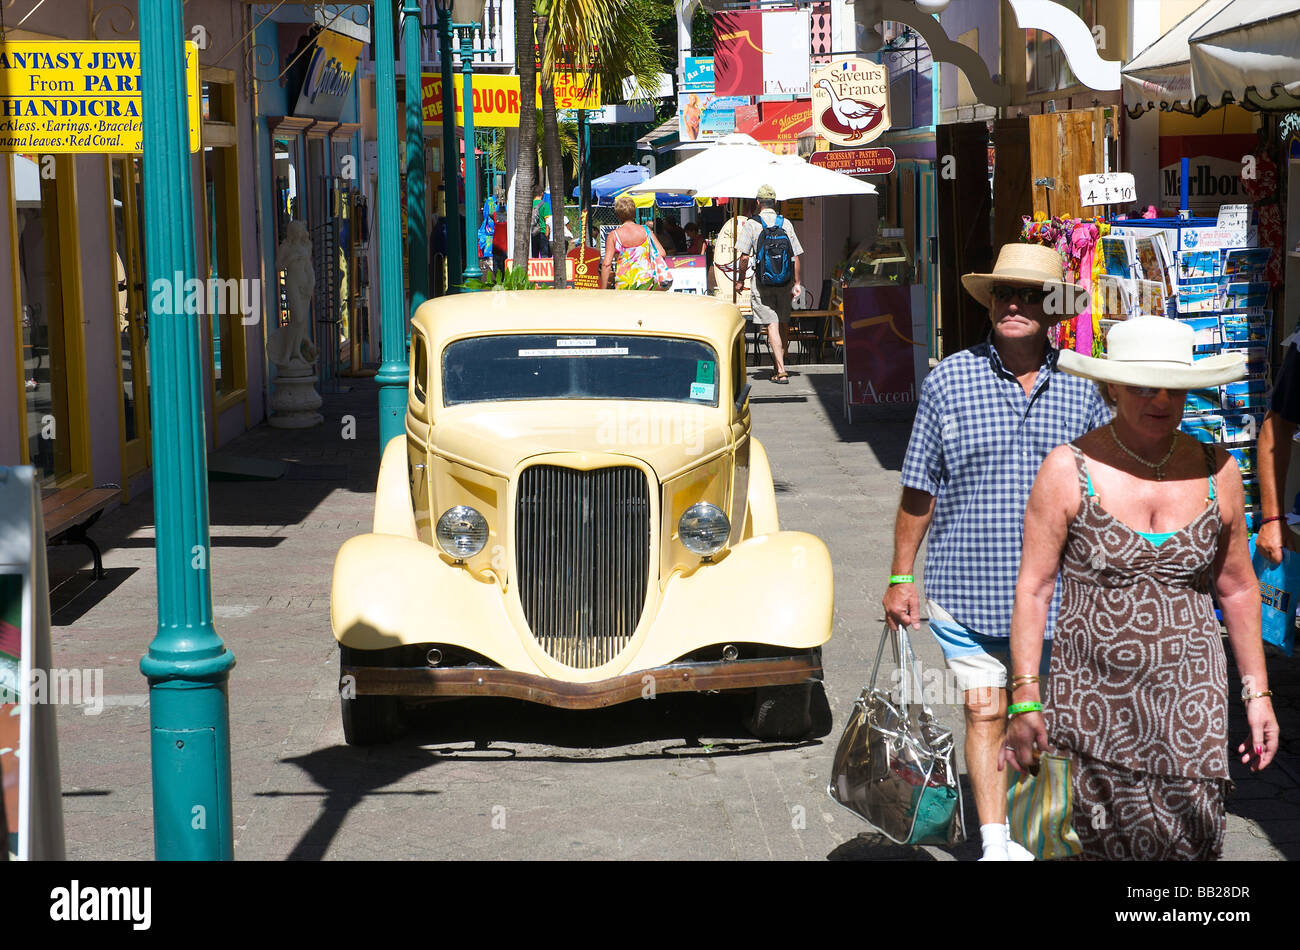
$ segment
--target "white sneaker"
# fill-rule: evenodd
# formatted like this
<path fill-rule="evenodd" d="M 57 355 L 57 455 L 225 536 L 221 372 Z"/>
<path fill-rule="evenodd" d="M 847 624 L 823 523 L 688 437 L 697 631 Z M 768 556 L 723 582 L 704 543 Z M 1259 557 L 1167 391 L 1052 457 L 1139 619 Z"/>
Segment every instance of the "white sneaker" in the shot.
<path fill-rule="evenodd" d="M 1008 861 L 1012 860 L 1007 847 L 997 845 L 993 845 L 984 848 L 983 854 L 979 861 Z"/>
<path fill-rule="evenodd" d="M 1021 845 L 1013 840 L 1008 839 L 1007 844 L 1007 852 L 1011 861 L 1032 861 L 1036 860 L 1035 856 L 1029 851 Z"/>

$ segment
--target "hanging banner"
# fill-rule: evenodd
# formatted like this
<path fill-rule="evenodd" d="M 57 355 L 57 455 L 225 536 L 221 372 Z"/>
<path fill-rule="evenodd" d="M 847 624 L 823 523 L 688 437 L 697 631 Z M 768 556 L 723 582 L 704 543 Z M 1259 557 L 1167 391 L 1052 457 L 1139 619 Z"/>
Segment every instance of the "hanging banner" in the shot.
<path fill-rule="evenodd" d="M 679 113 L 679 137 L 682 142 L 711 139 L 732 133 L 736 127 L 736 109 L 750 105 L 750 99 L 745 96 L 719 96 L 703 93 L 690 92 L 678 95 Z"/>
<path fill-rule="evenodd" d="M 520 97 L 519 77 L 487 74 L 475 74 L 472 80 L 473 106 L 473 120 L 476 128 L 493 127 L 519 127 Z M 441 78 L 438 74 L 422 73 L 421 80 L 424 124 L 441 126 L 442 121 L 442 93 Z M 464 94 L 464 76 L 458 73 L 454 77 L 454 104 L 456 125 L 463 126 Z"/>
<path fill-rule="evenodd" d="M 790 9 L 771 11 L 749 10 L 718 12 L 714 19 L 715 54 L 714 59 L 714 90 L 721 95 L 772 95 L 809 93 L 810 29 L 809 12 Z"/>
<path fill-rule="evenodd" d="M 293 113 L 300 116 L 309 116 L 338 121 L 353 86 L 358 60 L 363 48 L 363 42 L 330 30 L 323 30 L 315 36 L 315 47 L 306 69 Z"/>
<path fill-rule="evenodd" d="M 811 100 L 803 99 L 784 102 L 763 102 L 758 105 L 761 116 L 751 123 L 742 120 L 742 110 L 737 110 L 736 131 L 748 134 L 766 148 L 776 154 L 796 154 L 800 136 L 811 133 L 812 121 Z"/>
<path fill-rule="evenodd" d="M 0 44 L 0 152 L 39 153 L 143 154 L 140 79 L 140 43 L 132 41 L 6 41 Z M 197 50 L 192 42 L 185 43 L 190 152 L 200 149 L 201 96 Z"/>
<path fill-rule="evenodd" d="M 889 93 L 888 73 L 886 67 L 868 60 L 852 57 L 838 60 L 814 70 L 811 75 L 813 124 L 817 134 L 834 144 L 851 146 L 865 144 L 877 138 L 891 127 L 888 107 Z"/>
<path fill-rule="evenodd" d="M 682 92 L 711 92 L 715 89 L 714 57 L 685 57 L 684 70 L 684 76 L 681 88 Z"/>
<path fill-rule="evenodd" d="M 557 70 L 553 75 L 556 110 L 598 110 L 602 108 L 599 79 L 598 75 L 591 77 L 589 87 L 587 75 L 563 72 Z M 536 91 L 536 109 L 542 109 L 541 89 L 539 80 Z"/>
<path fill-rule="evenodd" d="M 893 171 L 895 164 L 895 156 L 893 150 L 887 146 L 861 149 L 848 149 L 814 152 L 809 159 L 811 164 L 847 175 L 868 175 L 887 174 Z"/>

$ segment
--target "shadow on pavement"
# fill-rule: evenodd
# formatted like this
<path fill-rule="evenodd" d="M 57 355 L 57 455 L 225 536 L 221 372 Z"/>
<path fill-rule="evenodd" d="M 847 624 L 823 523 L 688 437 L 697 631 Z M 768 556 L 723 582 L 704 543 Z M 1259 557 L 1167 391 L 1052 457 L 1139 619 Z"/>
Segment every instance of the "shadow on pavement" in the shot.
<path fill-rule="evenodd" d="M 432 751 L 409 745 L 395 745 L 376 749 L 356 749 L 345 745 L 316 750 L 306 755 L 280 760 L 297 766 L 324 791 L 292 792 L 265 791 L 254 793 L 260 797 L 323 796 L 317 818 L 287 856 L 288 860 L 322 860 L 351 809 L 368 797 L 376 795 L 398 795 L 421 796 L 440 794 L 433 789 L 385 790 L 385 786 L 393 784 L 436 763 L 440 756 Z"/>
<path fill-rule="evenodd" d="M 91 569 L 82 570 L 55 563 L 56 557 L 50 554 L 49 589 L 52 627 L 67 626 L 74 623 L 108 597 L 138 570 L 137 568 L 105 568 L 103 579 L 96 580 Z M 77 561 L 74 557 L 67 559 L 69 565 Z"/>
<path fill-rule="evenodd" d="M 914 406 L 883 406 L 870 411 L 865 407 L 855 409 L 860 421 L 850 424 L 844 416 L 843 401 L 843 371 L 837 368 L 811 367 L 805 376 L 806 383 L 814 392 L 839 440 L 846 443 L 867 443 L 883 469 L 891 471 L 901 471 L 914 416 Z M 871 418 L 863 420 L 862 415 L 870 413 Z"/>

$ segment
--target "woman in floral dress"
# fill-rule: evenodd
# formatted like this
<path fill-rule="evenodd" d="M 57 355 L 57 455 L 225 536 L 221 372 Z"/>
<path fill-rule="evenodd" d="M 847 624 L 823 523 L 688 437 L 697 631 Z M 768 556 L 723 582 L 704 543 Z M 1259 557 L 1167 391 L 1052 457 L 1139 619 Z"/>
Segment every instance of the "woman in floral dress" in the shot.
<path fill-rule="evenodd" d="M 601 287 L 607 289 L 648 290 L 659 289 L 655 276 L 654 254 L 662 257 L 664 252 L 658 241 L 649 230 L 635 222 L 636 209 L 633 199 L 623 194 L 614 201 L 614 209 L 621 223 L 607 238 L 601 274 Z"/>
<path fill-rule="evenodd" d="M 1113 421 L 1050 453 L 1037 475 L 1026 510 L 1024 546 L 1010 632 L 1013 678 L 1012 714 L 1002 761 L 1032 770 L 1039 752 L 1054 748 L 1069 755 L 1074 827 L 1087 858 L 1118 860 L 1213 860 L 1222 852 L 1228 779 L 1228 688 L 1225 654 L 1209 590 L 1216 590 L 1242 685 L 1251 735 L 1236 751 L 1254 772 L 1267 766 L 1277 751 L 1278 736 L 1262 649 L 1258 582 L 1249 562 L 1242 481 L 1235 461 L 1221 447 L 1204 445 L 1178 431 L 1186 392 L 1241 378 L 1246 370 L 1239 354 L 1193 360 L 1192 328 L 1164 317 L 1136 317 L 1111 329 L 1106 360 L 1062 351 L 1059 368 L 1098 381 L 1117 411 Z M 1042 692 L 1037 678 L 1047 612 L 1059 570 L 1063 592 L 1048 680 Z"/>

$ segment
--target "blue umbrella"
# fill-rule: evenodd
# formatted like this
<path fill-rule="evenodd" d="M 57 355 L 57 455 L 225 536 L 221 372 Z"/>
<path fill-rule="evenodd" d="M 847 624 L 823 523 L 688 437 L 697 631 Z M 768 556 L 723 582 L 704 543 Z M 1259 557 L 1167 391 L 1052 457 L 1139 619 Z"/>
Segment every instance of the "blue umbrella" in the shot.
<path fill-rule="evenodd" d="M 613 198 L 619 193 L 632 185 L 645 180 L 649 177 L 649 170 L 640 165 L 629 164 L 620 167 L 605 175 L 595 179 L 591 183 L 592 192 L 598 205 L 612 203 Z M 578 193 L 576 188 L 572 194 L 576 197 Z"/>

